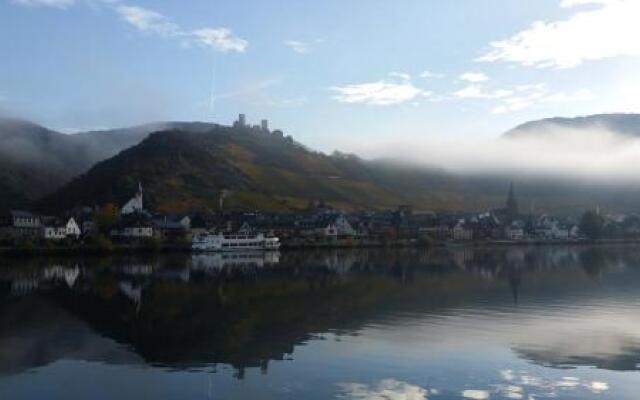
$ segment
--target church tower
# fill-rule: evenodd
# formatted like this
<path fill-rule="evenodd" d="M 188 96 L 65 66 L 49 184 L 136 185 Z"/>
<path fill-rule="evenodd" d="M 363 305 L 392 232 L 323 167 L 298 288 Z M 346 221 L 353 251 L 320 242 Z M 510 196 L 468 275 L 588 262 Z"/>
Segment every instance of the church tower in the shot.
<path fill-rule="evenodd" d="M 142 186 L 140 182 L 138 182 L 138 190 L 135 196 L 128 201 L 121 209 L 121 215 L 128 215 L 136 213 L 143 212 L 144 208 L 143 207 L 143 191 Z"/>
<path fill-rule="evenodd" d="M 507 216 L 511 222 L 516 219 L 519 213 L 517 200 L 515 196 L 514 184 L 511 181 L 508 196 L 506 203 L 506 208 Z"/>

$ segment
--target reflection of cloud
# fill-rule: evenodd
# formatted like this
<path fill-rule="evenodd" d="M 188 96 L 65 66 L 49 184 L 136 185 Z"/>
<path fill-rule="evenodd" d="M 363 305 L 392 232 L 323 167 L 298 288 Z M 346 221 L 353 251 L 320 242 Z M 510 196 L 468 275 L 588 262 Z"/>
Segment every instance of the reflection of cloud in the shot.
<path fill-rule="evenodd" d="M 525 398 L 534 399 L 541 397 L 546 398 L 554 398 L 559 397 L 559 393 L 578 392 L 583 392 L 587 391 L 595 394 L 599 394 L 609 390 L 609 384 L 601 381 L 590 381 L 571 376 L 566 376 L 559 379 L 550 379 L 528 375 L 526 372 L 515 372 L 511 370 L 502 370 L 499 375 L 508 382 L 505 384 L 490 385 L 495 389 L 492 391 L 503 397 L 511 399 L 521 399 Z M 482 392 L 477 395 L 486 394 L 488 397 L 466 397 L 472 399 L 485 399 L 489 398 L 489 392 L 485 391 L 465 391 L 468 392 Z"/>
<path fill-rule="evenodd" d="M 477 400 L 484 400 L 489 398 L 489 392 L 485 390 L 464 390 L 461 394 L 464 398 L 468 399 Z"/>
<path fill-rule="evenodd" d="M 343 397 L 348 399 L 377 400 L 427 400 L 428 391 L 421 387 L 393 379 L 385 379 L 374 385 L 370 385 L 357 383 L 345 383 L 339 385 L 343 393 Z"/>
<path fill-rule="evenodd" d="M 588 389 L 595 393 L 600 393 L 609 389 L 609 385 L 605 382 L 599 382 L 595 381 L 588 384 Z"/>

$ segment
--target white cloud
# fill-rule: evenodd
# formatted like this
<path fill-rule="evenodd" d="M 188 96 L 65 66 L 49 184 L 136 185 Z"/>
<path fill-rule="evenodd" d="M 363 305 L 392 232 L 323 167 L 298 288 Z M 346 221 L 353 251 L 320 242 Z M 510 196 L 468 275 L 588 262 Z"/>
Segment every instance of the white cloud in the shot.
<path fill-rule="evenodd" d="M 568 8 L 584 5 L 601 4 L 605 4 L 612 1 L 610 0 L 562 0 L 561 5 L 561 7 Z"/>
<path fill-rule="evenodd" d="M 13 0 L 13 3 L 24 6 L 35 7 L 49 7 L 61 9 L 67 9 L 75 4 L 75 0 Z"/>
<path fill-rule="evenodd" d="M 563 0 L 560 5 L 569 8 L 585 5 L 597 5 L 596 9 L 576 12 L 566 20 L 551 22 L 539 21 L 534 23 L 528 28 L 505 40 L 490 43 L 492 49 L 476 60 L 483 62 L 506 62 L 542 68 L 572 68 L 589 61 L 626 56 L 640 56 L 640 25 L 637 21 L 637 17 L 640 13 L 640 1 L 634 0 Z"/>
<path fill-rule="evenodd" d="M 420 75 L 421 78 L 429 79 L 432 78 L 437 78 L 437 79 L 446 77 L 444 76 L 446 75 L 439 73 L 435 73 L 431 71 L 427 70 L 424 70 Z"/>
<path fill-rule="evenodd" d="M 469 72 L 462 74 L 458 77 L 462 80 L 473 83 L 485 82 L 489 80 L 488 76 L 482 73 L 472 72 Z"/>
<path fill-rule="evenodd" d="M 407 81 L 411 80 L 411 75 L 407 73 L 401 72 L 392 72 L 388 74 L 391 77 L 398 78 L 402 80 Z"/>
<path fill-rule="evenodd" d="M 545 104 L 557 104 L 575 102 L 588 101 L 595 98 L 594 94 L 589 89 L 580 89 L 572 93 L 562 92 L 551 92 L 545 85 L 524 85 L 517 87 L 517 92 L 515 95 L 506 97 L 501 100 L 501 104 L 492 109 L 492 114 L 501 114 L 523 110 L 535 106 Z"/>
<path fill-rule="evenodd" d="M 308 43 L 296 40 L 287 40 L 284 44 L 295 52 L 301 54 L 306 54 L 311 52 L 311 47 Z"/>
<path fill-rule="evenodd" d="M 403 80 L 400 83 L 381 80 L 381 81 L 332 87 L 329 90 L 336 92 L 334 99 L 340 102 L 353 104 L 357 103 L 381 106 L 391 105 L 404 103 L 412 101 L 420 97 L 429 97 L 431 93 L 417 87 L 407 81 Z"/>
<path fill-rule="evenodd" d="M 513 94 L 513 91 L 504 89 L 502 89 L 491 91 L 486 91 L 479 85 L 470 85 L 462 89 L 453 93 L 454 96 L 461 99 L 498 99 L 502 98 L 507 97 Z"/>
<path fill-rule="evenodd" d="M 121 5 L 116 7 L 116 11 L 122 18 L 124 20 L 141 31 L 154 33 L 165 36 L 176 36 L 182 33 L 178 25 L 172 22 L 165 16 L 153 10 L 147 9 L 141 7 Z"/>
<path fill-rule="evenodd" d="M 236 36 L 228 28 L 204 28 L 192 32 L 192 34 L 197 40 L 201 44 L 223 52 L 233 51 L 238 52 L 244 52 L 248 46 L 248 42 L 247 41 Z"/>
<path fill-rule="evenodd" d="M 344 393 L 343 398 L 355 400 L 427 400 L 428 391 L 421 387 L 393 379 L 385 379 L 374 385 L 370 385 L 355 383 L 348 383 L 339 385 Z"/>
<path fill-rule="evenodd" d="M 186 31 L 167 17 L 157 11 L 136 6 L 122 5 L 117 5 L 114 10 L 122 17 L 122 19 L 141 31 L 156 34 L 165 37 L 178 37 L 182 39 L 182 44 L 187 47 L 192 43 L 196 43 L 202 46 L 208 47 L 218 51 L 225 52 L 233 51 L 238 52 L 244 52 L 248 46 L 247 41 L 234 35 L 232 31 L 226 28 L 203 28 L 191 31 Z"/>

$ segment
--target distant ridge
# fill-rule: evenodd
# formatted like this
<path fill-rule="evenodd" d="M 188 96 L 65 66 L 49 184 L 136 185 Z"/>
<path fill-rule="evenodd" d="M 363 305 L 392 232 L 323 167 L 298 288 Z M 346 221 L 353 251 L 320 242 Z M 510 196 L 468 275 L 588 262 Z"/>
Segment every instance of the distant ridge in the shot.
<path fill-rule="evenodd" d="M 505 133 L 503 137 L 510 138 L 551 133 L 556 129 L 592 130 L 603 129 L 623 135 L 635 137 L 640 137 L 640 114 L 629 114 L 618 113 L 614 114 L 599 114 L 572 118 L 558 117 L 527 122 L 516 127 Z"/>

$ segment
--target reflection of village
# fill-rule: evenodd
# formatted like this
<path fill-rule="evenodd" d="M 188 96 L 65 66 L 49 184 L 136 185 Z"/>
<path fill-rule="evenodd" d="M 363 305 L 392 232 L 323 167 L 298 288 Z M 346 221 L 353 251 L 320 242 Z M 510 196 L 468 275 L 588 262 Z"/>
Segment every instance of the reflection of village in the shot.
<path fill-rule="evenodd" d="M 474 247 L 439 248 L 427 250 L 411 249 L 397 250 L 351 250 L 343 249 L 288 252 L 256 252 L 200 253 L 187 256 L 177 254 L 170 257 L 145 257 L 131 256 L 109 258 L 107 270 L 117 274 L 123 296 L 131 297 L 131 285 L 147 284 L 159 279 L 189 282 L 193 275 L 214 278 L 227 275 L 249 275 L 259 278 L 262 273 L 268 275 L 272 271 L 289 272 L 294 275 L 301 271 L 322 271 L 327 274 L 345 277 L 351 272 L 355 273 L 372 269 L 391 272 L 402 270 L 435 267 L 461 270 L 489 280 L 504 278 L 505 274 L 525 270 L 553 269 L 574 265 L 590 268 L 584 265 L 584 254 L 591 256 L 594 252 L 607 254 L 606 248 L 601 251 L 594 247 L 560 246 L 548 248 L 514 246 L 504 248 L 496 247 L 485 249 Z M 61 286 L 73 289 L 78 281 L 106 270 L 96 269 L 91 258 L 61 258 L 58 262 L 45 259 L 33 258 L 32 262 L 8 258 L 0 261 L 0 286 L 9 297 L 26 295 L 37 290 Z M 597 266 L 597 270 L 623 267 L 624 263 L 610 259 Z M 141 298 L 139 294 L 133 297 L 137 301 Z M 167 265 L 165 258 L 173 260 Z"/>
<path fill-rule="evenodd" d="M 518 291 L 529 274 L 547 270 L 571 271 L 589 279 L 608 270 L 620 270 L 634 263 L 640 253 L 632 248 L 625 250 L 594 247 L 527 247 L 471 248 L 335 250 L 295 251 L 283 253 L 248 253 L 138 257 L 0 259 L 0 307 L 9 315 L 20 313 L 14 322 L 10 318 L 0 325 L 0 345 L 17 330 L 26 339 L 46 334 L 47 329 L 32 323 L 39 315 L 29 315 L 38 307 L 24 305 L 35 303 L 58 309 L 71 320 L 89 324 L 91 334 L 127 344 L 145 364 L 157 364 L 180 368 L 208 368 L 219 364 L 233 366 L 237 377 L 242 378 L 245 368 L 260 368 L 266 372 L 270 360 L 283 360 L 293 353 L 296 346 L 325 333 L 354 332 L 396 306 L 413 308 L 422 314 L 474 302 L 469 293 L 489 287 L 488 299 L 502 305 L 518 302 Z M 32 362 L 17 354 L 9 367 L 0 358 L 0 371 L 13 370 L 24 361 L 26 369 Z M 55 334 L 64 331 L 65 322 L 55 321 Z M 31 325 L 38 326 L 38 334 L 31 330 Z M 38 360 L 44 364 L 53 360 Z"/>

